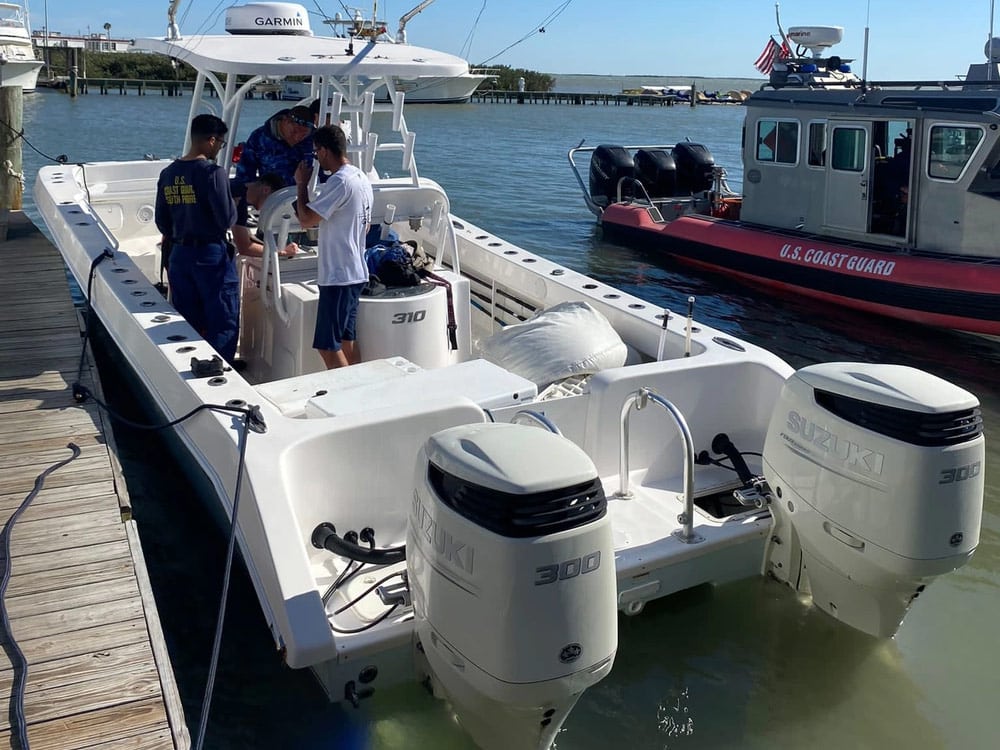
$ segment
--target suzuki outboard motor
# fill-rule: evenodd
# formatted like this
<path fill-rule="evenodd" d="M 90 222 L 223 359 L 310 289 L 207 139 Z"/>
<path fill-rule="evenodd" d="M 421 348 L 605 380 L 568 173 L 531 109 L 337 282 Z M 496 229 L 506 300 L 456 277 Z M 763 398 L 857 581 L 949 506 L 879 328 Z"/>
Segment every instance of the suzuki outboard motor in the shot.
<path fill-rule="evenodd" d="M 621 184 L 622 198 L 632 198 L 635 194 L 635 187 L 632 179 L 635 175 L 635 166 L 632 157 L 626 149 L 620 146 L 608 145 L 600 145 L 594 151 L 591 157 L 589 176 L 590 194 L 594 203 L 603 208 L 617 201 L 619 181 L 625 178 Z"/>
<path fill-rule="evenodd" d="M 570 710 L 584 690 L 610 672 L 617 647 L 616 579 L 611 530 L 604 493 L 593 463 L 582 450 L 565 438 L 536 427 L 490 423 L 455 427 L 433 435 L 421 450 L 416 469 L 415 493 L 407 538 L 407 562 L 415 618 L 417 667 L 428 672 L 435 690 L 449 700 L 464 728 L 481 748 L 548 748 Z"/>
<path fill-rule="evenodd" d="M 963 389 L 922 371 L 904 366 L 832 363 L 802 368 L 788 379 L 776 406 L 764 445 L 764 469 L 776 524 L 764 570 L 804 593 L 810 593 L 816 606 L 852 627 L 878 637 L 892 637 L 913 600 L 933 578 L 960 567 L 970 559 L 979 542 L 984 486 L 984 438 L 978 399 Z"/>

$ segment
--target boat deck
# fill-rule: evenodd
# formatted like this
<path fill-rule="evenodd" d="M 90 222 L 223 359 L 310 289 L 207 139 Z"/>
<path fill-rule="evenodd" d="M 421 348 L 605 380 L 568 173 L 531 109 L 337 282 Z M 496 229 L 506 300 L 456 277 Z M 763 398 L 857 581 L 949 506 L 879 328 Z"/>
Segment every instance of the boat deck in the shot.
<path fill-rule="evenodd" d="M 11 212 L 8 239 L 0 247 L 5 274 L 0 279 L 0 351 L 0 514 L 6 522 L 29 495 L 41 471 L 72 456 L 68 443 L 79 445 L 80 456 L 50 474 L 10 533 L 11 575 L 5 599 L 11 630 L 28 663 L 24 702 L 28 738 L 33 748 L 131 747 L 187 749 L 190 742 L 145 567 L 137 531 L 107 418 L 92 404 L 77 406 L 71 394 L 81 349 L 80 321 L 69 294 L 65 268 L 58 253 L 22 213 Z M 0 719 L 0 744 L 15 746 L 17 730 L 12 731 L 14 668 L 10 656 L 11 635 L 0 631 L 4 654 L 0 662 L 0 699 L 6 709 Z M 82 383 L 100 394 L 96 367 L 87 359 Z"/>

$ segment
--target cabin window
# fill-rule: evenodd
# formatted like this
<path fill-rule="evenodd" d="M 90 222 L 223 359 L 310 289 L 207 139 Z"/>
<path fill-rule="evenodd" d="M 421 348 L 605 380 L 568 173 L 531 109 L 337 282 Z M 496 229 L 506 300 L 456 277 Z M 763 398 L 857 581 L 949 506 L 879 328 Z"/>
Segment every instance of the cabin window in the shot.
<path fill-rule="evenodd" d="M 962 173 L 983 138 L 983 133 L 980 128 L 965 126 L 933 126 L 930 131 L 930 140 L 928 173 L 931 177 L 948 180 L 956 180 Z"/>
<path fill-rule="evenodd" d="M 826 122 L 814 122 L 809 124 L 808 137 L 808 153 L 807 160 L 809 165 L 821 167 L 825 165 L 826 147 Z"/>
<path fill-rule="evenodd" d="M 762 120 L 757 122 L 757 161 L 787 164 L 793 164 L 797 162 L 799 131 L 799 123 L 795 121 Z"/>
<path fill-rule="evenodd" d="M 831 165 L 833 169 L 843 171 L 860 172 L 864 171 L 866 162 L 866 149 L 867 135 L 865 129 L 850 127 L 835 127 L 833 131 Z"/>

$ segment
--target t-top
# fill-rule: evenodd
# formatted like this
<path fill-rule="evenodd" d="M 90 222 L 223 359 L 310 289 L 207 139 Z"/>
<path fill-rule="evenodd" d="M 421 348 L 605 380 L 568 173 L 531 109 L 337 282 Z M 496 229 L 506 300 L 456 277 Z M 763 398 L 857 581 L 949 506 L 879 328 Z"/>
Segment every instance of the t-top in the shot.
<path fill-rule="evenodd" d="M 235 205 L 230 194 L 229 181 L 225 171 L 222 167 L 207 159 L 175 160 L 162 171 L 158 180 L 155 209 L 155 223 L 160 232 L 177 243 L 186 242 L 221 242 L 236 219 Z"/>
<path fill-rule="evenodd" d="M 370 182 L 361 170 L 350 164 L 345 164 L 324 183 L 319 186 L 317 196 L 307 205 L 325 220 L 320 223 L 318 245 L 319 255 L 317 283 L 322 286 L 344 286 L 367 282 L 369 277 L 367 266 L 364 259 L 365 243 L 365 234 L 372 215 L 373 191 Z"/>

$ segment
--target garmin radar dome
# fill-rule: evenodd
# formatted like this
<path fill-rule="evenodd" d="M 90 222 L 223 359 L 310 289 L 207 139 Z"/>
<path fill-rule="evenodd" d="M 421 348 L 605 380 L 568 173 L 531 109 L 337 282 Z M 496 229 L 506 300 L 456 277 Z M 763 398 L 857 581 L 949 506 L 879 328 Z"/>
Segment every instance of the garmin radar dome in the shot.
<path fill-rule="evenodd" d="M 795 44 L 808 49 L 813 57 L 820 57 L 828 49 L 840 43 L 843 39 L 843 27 L 837 26 L 797 26 L 788 28 L 787 39 Z"/>
<path fill-rule="evenodd" d="M 263 2 L 232 6 L 226 10 L 225 28 L 228 33 L 236 35 L 288 35 L 313 36 L 306 9 L 301 5 L 293 3 L 273 2 Z"/>

